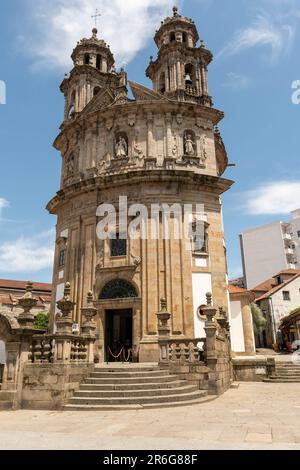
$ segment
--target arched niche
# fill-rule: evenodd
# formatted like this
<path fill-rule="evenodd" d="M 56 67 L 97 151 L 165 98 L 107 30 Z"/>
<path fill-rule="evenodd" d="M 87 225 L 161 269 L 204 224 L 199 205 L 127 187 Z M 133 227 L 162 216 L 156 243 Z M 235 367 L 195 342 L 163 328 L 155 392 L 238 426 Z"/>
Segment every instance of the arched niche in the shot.
<path fill-rule="evenodd" d="M 185 65 L 185 82 L 186 86 L 196 87 L 196 74 L 195 67 L 193 64 L 189 63 Z"/>
<path fill-rule="evenodd" d="M 170 43 L 176 42 L 176 34 L 175 32 L 171 32 L 169 37 L 170 41 Z"/>
<path fill-rule="evenodd" d="M 124 158 L 128 157 L 129 146 L 129 142 L 128 137 L 126 133 L 122 131 L 119 131 L 115 133 L 115 157 L 118 158 Z"/>
<path fill-rule="evenodd" d="M 91 60 L 90 55 L 91 54 L 87 53 L 85 54 L 84 55 L 84 64 L 86 65 L 90 65 L 90 58 Z"/>
<path fill-rule="evenodd" d="M 197 155 L 197 145 L 195 132 L 191 129 L 186 129 L 184 132 L 183 138 L 184 148 L 184 155 L 192 157 Z"/>
<path fill-rule="evenodd" d="M 165 93 L 166 89 L 166 79 L 165 74 L 163 71 L 160 75 L 159 82 L 159 92 L 163 94 Z"/>
<path fill-rule="evenodd" d="M 102 68 L 102 56 L 99 54 L 97 54 L 96 59 L 96 68 L 99 70 L 103 69 Z"/>

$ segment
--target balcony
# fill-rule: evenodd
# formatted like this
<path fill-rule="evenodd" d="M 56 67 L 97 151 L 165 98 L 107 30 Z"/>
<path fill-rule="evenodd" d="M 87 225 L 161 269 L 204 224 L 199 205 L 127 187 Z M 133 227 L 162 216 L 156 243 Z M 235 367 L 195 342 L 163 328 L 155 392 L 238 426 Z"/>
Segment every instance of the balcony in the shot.
<path fill-rule="evenodd" d="M 285 248 L 285 254 L 288 255 L 294 255 L 295 251 L 293 248 L 287 247 L 289 248 Z"/>

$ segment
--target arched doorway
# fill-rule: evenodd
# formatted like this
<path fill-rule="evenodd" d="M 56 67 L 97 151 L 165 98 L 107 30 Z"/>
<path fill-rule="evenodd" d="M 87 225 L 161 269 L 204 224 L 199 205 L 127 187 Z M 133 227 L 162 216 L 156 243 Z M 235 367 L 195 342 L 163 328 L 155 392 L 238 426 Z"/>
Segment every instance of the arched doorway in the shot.
<path fill-rule="evenodd" d="M 100 300 L 105 301 L 109 301 L 111 308 L 105 310 L 105 321 L 104 344 L 105 358 L 106 362 L 128 360 L 130 359 L 133 346 L 133 308 L 125 308 L 120 305 L 121 300 L 128 300 L 137 298 L 138 296 L 136 289 L 129 281 L 122 279 L 113 279 L 106 284 L 103 288 L 100 295 Z"/>

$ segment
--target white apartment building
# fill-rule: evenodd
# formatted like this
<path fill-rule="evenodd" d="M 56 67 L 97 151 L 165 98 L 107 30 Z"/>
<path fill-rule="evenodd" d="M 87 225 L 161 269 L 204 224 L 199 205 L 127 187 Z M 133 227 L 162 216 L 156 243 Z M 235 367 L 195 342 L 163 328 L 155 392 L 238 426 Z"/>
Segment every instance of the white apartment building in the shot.
<path fill-rule="evenodd" d="M 300 209 L 292 212 L 292 219 L 288 222 L 283 222 L 279 221 L 245 231 L 240 236 L 241 250 L 245 283 L 246 289 L 251 289 L 261 283 L 266 279 L 270 278 L 277 272 L 287 269 L 300 269 Z"/>

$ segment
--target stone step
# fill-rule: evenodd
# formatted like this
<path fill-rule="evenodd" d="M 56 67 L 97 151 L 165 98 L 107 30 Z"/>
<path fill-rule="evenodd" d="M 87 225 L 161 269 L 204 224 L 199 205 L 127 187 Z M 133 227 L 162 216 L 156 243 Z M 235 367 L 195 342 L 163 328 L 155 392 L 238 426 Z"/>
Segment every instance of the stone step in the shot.
<path fill-rule="evenodd" d="M 285 370 L 287 369 L 300 370 L 300 365 L 294 364 L 290 363 L 292 364 L 287 364 L 284 366 L 277 364 L 276 365 L 276 369 L 281 369 Z"/>
<path fill-rule="evenodd" d="M 74 393 L 73 399 L 74 398 L 129 398 L 150 397 L 157 396 L 155 397 L 173 394 L 174 395 L 177 395 L 195 392 L 199 390 L 198 386 L 188 385 L 178 387 L 171 390 L 168 388 L 155 389 L 133 390 L 115 390 L 111 391 L 87 390 L 80 390 Z"/>
<path fill-rule="evenodd" d="M 179 387 L 188 383 L 185 381 L 175 380 L 171 382 L 159 382 L 161 383 L 153 382 L 138 383 L 130 384 L 126 383 L 122 384 L 103 384 L 100 381 L 99 384 L 86 384 L 88 383 L 81 384 L 80 389 L 84 391 L 87 390 L 95 391 L 97 390 L 102 391 L 125 390 L 123 391 L 130 390 L 141 390 L 146 389 L 158 390 L 164 388 L 168 388 L 170 389 Z"/>
<path fill-rule="evenodd" d="M 290 369 L 292 368 L 287 369 L 275 368 L 276 372 L 287 373 L 287 374 L 290 373 L 300 374 L 300 370 L 298 369 Z"/>
<path fill-rule="evenodd" d="M 293 378 L 289 378 L 277 376 L 273 376 L 267 379 L 264 379 L 264 382 L 275 383 L 300 383 L 300 378 L 298 377 Z"/>
<path fill-rule="evenodd" d="M 101 371 L 93 372 L 90 374 L 90 378 L 120 378 L 141 377 L 164 377 L 170 375 L 169 371 L 165 371 L 161 370 L 157 369 L 159 370 L 151 371 Z"/>
<path fill-rule="evenodd" d="M 206 403 L 215 400 L 218 396 L 208 395 L 202 395 L 204 396 L 196 399 L 191 399 L 184 401 L 177 401 L 165 403 L 129 405 L 86 405 L 80 404 L 76 405 L 70 404 L 64 406 L 64 411 L 89 411 L 93 412 L 98 411 L 122 411 L 129 410 L 150 409 L 169 408 L 192 406 L 199 404 Z"/>
<path fill-rule="evenodd" d="M 122 398 L 120 397 L 114 398 L 110 397 L 106 398 L 97 398 L 75 397 L 70 400 L 68 404 L 75 405 L 134 405 L 151 404 L 186 401 L 201 398 L 207 395 L 207 391 L 199 391 L 190 392 L 178 395 L 171 393 L 173 394 L 159 396 L 155 395 L 151 396 L 129 397 L 127 396 Z"/>
<path fill-rule="evenodd" d="M 94 372 L 123 372 L 121 371 L 128 372 L 138 372 L 155 371 L 162 370 L 161 368 L 156 365 L 157 366 L 142 366 L 139 364 L 124 364 L 120 363 L 119 365 L 113 366 L 108 365 L 108 366 L 105 365 L 95 366 Z"/>
<path fill-rule="evenodd" d="M 153 382 L 154 377 L 149 376 L 145 376 L 141 377 L 134 376 L 132 377 L 126 377 L 118 378 L 114 377 L 106 378 L 89 378 L 85 380 L 85 384 L 127 384 L 144 383 Z M 170 382 L 178 380 L 178 376 L 174 375 L 163 375 L 159 376 L 155 376 L 155 382 L 159 383 Z"/>

